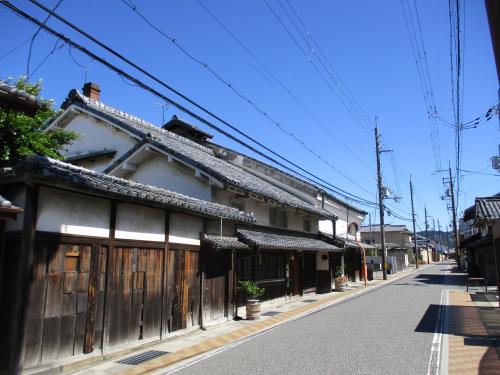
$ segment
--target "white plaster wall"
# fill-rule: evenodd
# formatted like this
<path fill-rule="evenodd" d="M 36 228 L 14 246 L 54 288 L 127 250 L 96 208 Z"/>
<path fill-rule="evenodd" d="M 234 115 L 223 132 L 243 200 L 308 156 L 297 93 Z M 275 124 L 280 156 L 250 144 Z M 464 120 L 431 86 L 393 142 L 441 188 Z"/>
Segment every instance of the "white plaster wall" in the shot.
<path fill-rule="evenodd" d="M 269 226 L 270 224 L 269 220 L 270 218 L 270 208 L 267 204 L 261 203 L 253 199 L 245 199 L 245 212 L 253 212 L 256 218 L 256 222 L 258 225 Z"/>
<path fill-rule="evenodd" d="M 81 194 L 48 188 L 40 187 L 36 229 L 42 231 L 98 237 L 109 237 L 110 206 L 110 201 Z"/>
<path fill-rule="evenodd" d="M 7 188 L 2 195 L 5 199 L 7 199 L 17 206 L 24 209 L 25 205 L 26 197 L 26 191 L 24 186 L 19 186 L 17 187 Z M 6 224 L 5 229 L 7 231 L 17 231 L 22 230 L 24 217 L 24 212 L 17 215 L 16 220 L 6 220 Z"/>
<path fill-rule="evenodd" d="M 207 234 L 211 234 L 220 235 L 221 227 L 221 223 L 220 219 L 215 219 L 217 220 L 211 220 L 207 222 Z M 231 237 L 235 236 L 235 234 L 234 223 L 228 221 L 223 219 L 222 222 L 222 235 L 225 236 L 231 236 Z"/>
<path fill-rule="evenodd" d="M 127 203 L 128 204 L 119 204 L 117 207 L 115 238 L 149 241 L 154 241 L 165 242 L 165 213 L 163 210 L 146 207 Z"/>
<path fill-rule="evenodd" d="M 329 256 L 328 252 L 317 252 L 316 259 L 316 270 L 321 271 L 328 271 L 329 269 L 329 260 L 328 256 Z M 326 255 L 326 260 L 323 260 L 321 256 Z"/>
<path fill-rule="evenodd" d="M 88 165 L 91 163 L 86 163 L 85 167 L 94 169 L 99 172 L 105 169 L 105 167 L 121 156 L 133 146 L 137 141 L 131 138 L 128 134 L 113 127 L 111 129 L 106 122 L 99 121 L 85 114 L 79 114 L 67 125 L 66 130 L 73 130 L 79 134 L 79 138 L 74 141 L 72 145 L 68 146 L 68 151 L 63 154 L 68 155 L 72 155 L 107 149 L 110 150 L 116 150 L 117 152 L 112 160 L 104 164 L 100 162 L 94 165 Z"/>
<path fill-rule="evenodd" d="M 169 190 L 193 197 L 208 201 L 212 201 L 212 194 L 211 187 L 207 179 L 195 177 L 193 170 L 187 170 L 186 168 L 178 166 L 175 162 L 168 162 L 165 156 L 155 154 L 151 154 L 151 157 L 139 164 L 135 172 L 128 176 L 129 179 L 146 184 L 162 187 Z"/>
<path fill-rule="evenodd" d="M 169 230 L 169 242 L 182 244 L 195 245 L 200 246 L 200 234 L 203 230 L 203 220 L 202 218 L 176 213 L 170 213 Z"/>
<path fill-rule="evenodd" d="M 333 234 L 333 225 L 331 220 L 320 220 L 318 224 L 319 226 L 319 231 L 329 234 Z"/>

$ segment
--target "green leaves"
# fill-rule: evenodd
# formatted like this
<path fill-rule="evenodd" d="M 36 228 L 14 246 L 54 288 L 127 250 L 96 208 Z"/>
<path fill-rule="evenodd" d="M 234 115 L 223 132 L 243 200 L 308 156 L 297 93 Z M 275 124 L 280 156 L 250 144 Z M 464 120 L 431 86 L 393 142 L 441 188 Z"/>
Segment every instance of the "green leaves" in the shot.
<path fill-rule="evenodd" d="M 249 298 L 257 298 L 261 297 L 264 293 L 265 292 L 265 288 L 259 288 L 254 281 L 239 281 L 239 283 Z"/>
<path fill-rule="evenodd" d="M 0 107 L 0 160 L 17 159 L 35 153 L 58 159 L 63 159 L 61 153 L 67 145 L 71 144 L 79 136 L 75 132 L 58 129 L 44 132 L 44 127 L 48 120 L 57 115 L 53 108 L 53 102 L 42 99 L 39 96 L 42 87 L 40 81 L 34 84 L 29 83 L 22 77 L 16 82 L 11 83 L 19 89 L 38 97 L 44 106 L 37 111 L 34 116 L 30 116 L 18 110 L 7 107 Z"/>

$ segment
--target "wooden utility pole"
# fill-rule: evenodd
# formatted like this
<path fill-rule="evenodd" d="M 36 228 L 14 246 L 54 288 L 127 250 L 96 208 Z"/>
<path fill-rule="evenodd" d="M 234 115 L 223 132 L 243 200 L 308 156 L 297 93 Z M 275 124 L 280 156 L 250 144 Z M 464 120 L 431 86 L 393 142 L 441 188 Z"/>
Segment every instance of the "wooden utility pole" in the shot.
<path fill-rule="evenodd" d="M 414 208 L 413 191 L 413 187 L 411 178 L 411 174 L 410 177 L 410 189 L 411 201 L 412 215 L 413 229 L 414 255 L 416 267 L 418 270 L 418 260 L 417 243 L 416 230 L 415 215 Z"/>
<path fill-rule="evenodd" d="M 375 129 L 376 152 L 377 172 L 377 184 L 379 201 L 380 219 L 380 230 L 382 253 L 382 263 L 383 279 L 387 281 L 386 260 L 386 248 L 385 244 L 384 221 L 384 195 L 382 187 L 382 181 L 380 159 L 380 152 L 381 154 L 380 145 L 380 138 L 378 130 L 378 126 L 376 124 Z"/>
<path fill-rule="evenodd" d="M 457 229 L 456 211 L 455 200 L 454 195 L 455 197 L 453 182 L 452 174 L 451 170 L 451 166 L 449 166 L 449 178 L 451 197 L 452 210 L 452 214 L 454 237 L 455 254 L 460 255 L 459 250 L 458 227 Z"/>
<path fill-rule="evenodd" d="M 428 230 L 427 213 L 426 206 L 424 207 L 425 219 L 425 228 L 426 246 L 427 260 L 427 264 L 430 264 L 429 253 L 429 245 Z"/>

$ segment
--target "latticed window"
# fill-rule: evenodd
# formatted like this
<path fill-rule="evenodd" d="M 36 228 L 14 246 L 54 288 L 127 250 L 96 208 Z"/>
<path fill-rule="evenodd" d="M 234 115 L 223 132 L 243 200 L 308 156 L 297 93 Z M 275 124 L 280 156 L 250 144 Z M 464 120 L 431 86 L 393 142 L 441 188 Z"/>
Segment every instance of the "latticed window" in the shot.
<path fill-rule="evenodd" d="M 270 209 L 270 225 L 286 228 L 287 226 L 287 211 L 284 209 L 278 207 L 274 207 Z"/>

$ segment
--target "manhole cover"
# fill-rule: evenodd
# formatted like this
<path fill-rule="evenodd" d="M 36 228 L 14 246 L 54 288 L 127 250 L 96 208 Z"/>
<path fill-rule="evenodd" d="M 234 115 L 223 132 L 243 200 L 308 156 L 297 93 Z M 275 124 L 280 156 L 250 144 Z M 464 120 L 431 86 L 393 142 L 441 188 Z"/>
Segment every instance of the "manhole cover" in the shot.
<path fill-rule="evenodd" d="M 151 350 L 120 360 L 115 362 L 117 363 L 131 365 L 136 365 L 150 360 L 164 355 L 169 354 L 169 352 L 163 351 Z"/>
<path fill-rule="evenodd" d="M 260 316 L 274 316 L 280 314 L 280 312 L 276 311 L 269 311 L 265 313 L 260 314 L 262 315 Z"/>

